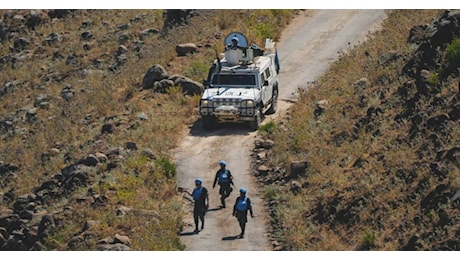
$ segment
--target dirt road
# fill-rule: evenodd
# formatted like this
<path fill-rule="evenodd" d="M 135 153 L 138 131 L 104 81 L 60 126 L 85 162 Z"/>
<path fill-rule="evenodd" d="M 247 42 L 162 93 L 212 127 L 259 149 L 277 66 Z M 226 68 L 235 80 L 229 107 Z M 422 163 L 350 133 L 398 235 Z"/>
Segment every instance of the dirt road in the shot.
<path fill-rule="evenodd" d="M 198 234 L 191 233 L 194 229 L 192 214 L 192 204 L 184 199 L 184 203 L 190 208 L 184 219 L 187 224 L 181 238 L 188 251 L 272 251 L 272 245 L 267 232 L 268 218 L 263 201 L 262 190 L 250 169 L 250 156 L 256 134 L 243 125 L 233 125 L 229 124 L 212 131 L 203 131 L 198 121 L 183 138 L 180 145 L 175 153 L 176 159 L 178 185 L 193 190 L 195 178 L 202 178 L 203 184 L 210 192 L 210 209 L 205 218 L 205 228 Z M 384 10 L 306 10 L 293 21 L 290 26 L 286 29 L 277 45 L 281 67 L 279 82 L 280 90 L 280 96 L 277 113 L 271 117 L 275 119 L 285 113 L 289 106 L 296 98 L 296 90 L 300 87 L 305 87 L 307 82 L 311 82 L 318 78 L 337 57 L 339 52 L 344 51 L 350 46 L 364 40 L 366 35 L 376 27 L 386 16 Z M 240 231 L 237 221 L 232 215 L 232 208 L 240 187 L 245 187 L 254 205 L 255 218 L 249 218 L 245 237 L 242 239 L 236 238 Z M 219 160 L 225 160 L 234 177 L 236 189 L 227 200 L 227 208 L 220 209 L 218 187 L 212 189 L 215 172 L 219 169 Z M 265 122 L 270 119 L 266 117 Z"/>

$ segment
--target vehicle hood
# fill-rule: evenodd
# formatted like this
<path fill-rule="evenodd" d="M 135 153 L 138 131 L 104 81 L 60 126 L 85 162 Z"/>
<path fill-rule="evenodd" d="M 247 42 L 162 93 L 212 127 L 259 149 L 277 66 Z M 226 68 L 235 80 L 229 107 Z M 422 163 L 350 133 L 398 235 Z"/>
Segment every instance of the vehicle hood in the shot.
<path fill-rule="evenodd" d="M 211 88 L 205 89 L 205 90 L 202 96 L 202 99 L 250 99 L 255 100 L 260 94 L 260 90 L 256 88 L 217 88 L 213 87 L 215 88 Z"/>

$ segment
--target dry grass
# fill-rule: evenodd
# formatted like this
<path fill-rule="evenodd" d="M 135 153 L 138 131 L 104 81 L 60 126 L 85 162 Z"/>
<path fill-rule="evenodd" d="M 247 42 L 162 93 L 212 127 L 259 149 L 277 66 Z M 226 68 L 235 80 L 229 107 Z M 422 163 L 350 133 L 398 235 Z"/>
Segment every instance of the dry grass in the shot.
<path fill-rule="evenodd" d="M 27 194 L 69 165 L 95 152 L 104 152 L 112 148 L 125 147 L 126 142 L 135 142 L 140 150 L 135 151 L 121 150 L 120 160 L 116 168 L 109 170 L 108 162 L 100 162 L 95 169 L 92 182 L 42 206 L 44 211 L 56 212 L 54 218 L 59 218 L 61 223 L 45 241 L 49 250 L 94 250 L 97 241 L 118 234 L 127 235 L 131 240 L 133 250 L 184 250 L 177 235 L 182 227 L 183 202 L 176 195 L 175 166 L 172 160 L 172 152 L 186 127 L 194 123 L 197 119 L 196 108 L 200 97 L 183 96 L 180 88 L 173 88 L 166 94 L 155 93 L 150 90 L 141 90 L 141 82 L 147 70 L 156 63 L 162 66 L 171 74 L 182 74 L 200 83 L 207 74 L 208 66 L 215 56 L 215 51 L 223 51 L 222 38 L 232 31 L 240 31 L 248 35 L 249 42 L 261 43 L 265 37 L 277 38 L 296 10 L 197 10 L 200 15 L 191 17 L 188 24 L 163 31 L 163 10 L 75 10 L 65 18 L 50 20 L 30 30 L 23 26 L 18 28 L 16 36 L 26 38 L 31 42 L 26 51 L 10 54 L 15 39 L 6 39 L 0 46 L 0 57 L 22 57 L 13 67 L 8 62 L 1 66 L 0 87 L 10 84 L 14 85 L 0 97 L 0 120 L 11 121 L 15 128 L 24 130 L 15 133 L 1 132 L 0 161 L 20 166 L 15 179 L 0 182 L 0 195 L 13 189 L 16 196 Z M 200 47 L 200 52 L 186 57 L 176 57 L 175 46 L 180 43 L 194 42 L 199 46 L 210 44 L 211 48 Z M 46 95 L 50 106 L 37 108 L 37 120 L 32 122 L 25 120 L 27 111 L 34 108 L 34 103 L 40 95 Z M 110 66 L 114 64 L 116 54 L 121 43 L 128 49 L 126 62 L 116 70 L 111 71 Z M 115 133 L 101 135 L 101 126 L 107 123 L 114 124 Z M 60 95 L 65 88 L 73 89 L 74 96 L 66 102 Z M 57 33 L 61 39 L 53 44 L 48 44 L 43 40 L 52 33 Z M 132 212 L 122 217 L 115 215 L 120 206 L 132 208 Z M 104 206 L 93 206 L 94 196 L 108 198 Z M 140 31 L 156 27 L 161 33 L 141 36 Z M 69 240 L 79 234 L 86 237 L 84 242 L 68 244 Z M 153 160 L 141 154 L 142 149 L 150 149 L 157 159 Z M 96 221 L 92 228 L 82 234 L 82 229 L 88 221 Z M 80 37 L 86 32 L 90 32 L 94 37 L 86 41 Z M 0 209 L 11 208 L 11 202 L 3 201 L 0 205 Z M 57 143 L 61 145 L 59 153 L 49 152 Z M 6 19 L 8 10 L 0 10 L 0 16 Z M 265 21 L 264 28 L 255 28 L 261 20 Z M 142 112 L 148 120 L 137 118 Z M 137 52 L 135 46 L 141 43 L 142 47 Z M 27 9 L 17 11 L 27 15 Z"/>
<path fill-rule="evenodd" d="M 61 250 L 94 250 L 97 240 L 119 234 L 130 236 L 134 250 L 184 250 L 176 234 L 181 230 L 183 205 L 175 191 L 174 166 L 171 155 L 184 128 L 196 121 L 195 111 L 199 97 L 185 97 L 177 87 L 165 95 L 139 89 L 146 70 L 155 64 L 160 64 L 171 74 L 184 74 L 199 82 L 206 74 L 206 64 L 214 58 L 215 51 L 223 51 L 222 38 L 232 31 L 241 31 L 252 42 L 262 46 L 265 38 L 278 38 L 283 27 L 288 24 L 295 10 L 202 10 L 201 16 L 192 17 L 188 25 L 169 30 L 167 35 L 157 34 L 141 39 L 139 32 L 148 28 L 163 28 L 162 10 L 79 10 L 65 19 L 57 19 L 39 26 L 33 32 L 21 27 L 17 34 L 29 38 L 34 45 L 19 66 L 1 66 L 0 87 L 13 82 L 15 87 L 0 97 L 0 120 L 10 120 L 21 132 L 13 134 L 1 132 L 0 161 L 18 165 L 17 177 L 0 186 L 0 194 L 13 189 L 17 196 L 26 194 L 76 160 L 107 148 L 123 147 L 127 141 L 135 142 L 140 150 L 149 148 L 157 156 L 156 160 L 147 159 L 140 151 L 123 151 L 121 163 L 109 172 L 107 163 L 98 164 L 94 182 L 42 207 L 46 211 L 57 212 L 63 223 L 47 240 L 47 248 Z M 404 110 L 403 101 L 394 94 L 405 80 L 399 74 L 400 68 L 416 48 L 405 43 L 411 26 L 433 22 L 441 10 L 395 10 L 384 25 L 384 30 L 372 36 L 370 40 L 344 54 L 308 92 L 304 91 L 288 122 L 276 123 L 269 135 L 277 142 L 270 158 L 271 165 L 284 166 L 295 160 L 308 160 L 310 167 L 306 178 L 299 180 L 305 187 L 302 196 L 293 196 L 284 185 L 270 185 L 264 193 L 266 198 L 277 201 L 276 218 L 283 226 L 274 234 L 292 250 L 360 250 L 362 245 L 372 245 L 374 250 L 396 250 L 415 233 L 427 231 L 438 237 L 446 230 L 428 230 L 428 224 L 441 219 L 436 211 L 422 212 L 410 199 L 420 202 L 420 187 L 435 187 L 439 182 L 420 159 L 421 153 L 432 158 L 436 155 L 421 135 L 403 143 L 413 123 L 408 119 L 392 120 Z M 355 124 L 366 115 L 368 108 L 387 107 L 377 121 L 380 135 L 372 136 L 364 129 Z M 212 47 L 186 57 L 175 57 L 175 45 L 183 42 L 209 43 Z M 113 72 L 108 69 L 115 60 L 120 35 L 127 36 L 128 59 L 120 70 Z M 24 119 L 27 111 L 33 108 L 35 99 L 43 94 L 48 94 L 50 107 L 37 109 L 38 121 L 30 122 Z M 80 232 L 86 221 L 98 221 L 88 234 L 87 241 L 69 249 L 68 240 Z M 443 147 L 451 147 L 459 142 L 460 126 L 453 124 L 448 137 L 441 140 Z M 378 65 L 378 59 L 390 50 L 395 50 L 402 58 L 388 66 Z M 331 105 L 323 116 L 315 120 L 313 103 L 326 98 Z M 361 78 L 367 78 L 371 84 L 362 95 L 368 102 L 360 104 L 361 98 L 352 84 Z M 445 181 L 456 190 L 460 189 L 458 166 L 451 169 Z M 352 217 L 359 216 L 359 221 L 352 225 L 333 212 L 345 212 L 350 205 L 354 204 Z M 90 191 L 98 196 L 107 196 L 108 202 L 104 207 L 92 207 Z M 62 39 L 55 46 L 47 46 L 41 42 L 52 32 L 58 33 Z M 94 34 L 90 50 L 85 51 L 80 36 L 87 30 Z M 452 95 L 458 91 L 458 82 L 446 82 L 442 95 Z M 110 135 L 100 135 L 101 126 L 107 122 L 116 124 L 116 131 Z M 41 158 L 57 143 L 62 144 L 61 153 L 51 155 L 44 163 Z M 0 57 L 9 56 L 12 39 L 0 44 Z M 65 86 L 75 90 L 75 96 L 68 102 L 60 97 Z M 133 211 L 119 218 L 115 213 L 119 206 L 131 207 Z M 321 209 L 331 213 L 321 220 L 313 218 Z M 423 100 L 416 111 L 427 111 L 429 100 Z M 140 52 L 133 51 L 135 40 L 144 42 Z M 66 58 L 53 60 L 55 48 Z M 74 63 L 65 63 L 69 55 L 77 57 Z M 149 120 L 138 120 L 138 113 L 144 113 Z M 12 207 L 8 202 L 1 202 L 0 209 Z M 364 162 L 360 167 L 352 166 L 359 160 Z M 127 30 L 120 30 L 120 25 L 129 25 Z M 419 226 L 413 223 L 413 219 L 421 219 Z M 7 10 L 0 10 L 2 17 Z"/>
<path fill-rule="evenodd" d="M 284 225 L 276 233 L 280 240 L 284 241 L 288 250 L 400 250 L 413 234 L 429 233 L 432 227 L 428 223 L 436 223 L 440 219 L 436 210 L 427 215 L 421 211 L 420 200 L 441 183 L 447 183 L 454 194 L 458 187 L 458 166 L 450 168 L 447 179 L 442 181 L 433 176 L 426 164 L 435 158 L 440 148 L 449 149 L 459 143 L 458 124 L 453 124 L 447 135 L 439 139 L 440 147 L 433 147 L 423 134 L 407 141 L 413 122 L 407 119 L 394 120 L 405 108 L 396 90 L 409 79 L 400 74 L 401 69 L 417 48 L 406 42 L 409 31 L 414 25 L 429 24 L 439 17 L 440 10 L 394 10 L 383 25 L 382 30 L 371 36 L 369 40 L 343 54 L 317 82 L 306 90 L 301 89 L 299 100 L 291 110 L 289 119 L 269 134 L 260 132 L 276 142 L 268 162 L 274 167 L 287 169 L 292 160 L 306 160 L 309 164 L 306 176 L 297 179 L 304 187 L 302 195 L 294 196 L 288 192 L 289 185 L 277 185 L 270 187 L 271 197 L 280 202 L 276 208 L 276 220 Z M 446 80 L 441 96 L 448 97 L 458 95 L 458 79 Z M 359 122 L 366 119 L 369 108 L 383 108 L 382 113 L 372 121 L 374 127 L 371 131 Z M 382 66 L 378 60 L 389 51 L 396 51 L 401 58 L 387 66 Z M 314 111 L 316 102 L 323 99 L 329 100 L 329 105 L 324 114 L 315 120 Z M 432 110 L 432 98 L 420 101 L 415 113 Z M 364 89 L 355 90 L 354 83 L 365 77 L 369 83 Z M 445 206 L 452 218 L 458 211 L 453 206 Z M 453 221 L 451 232 L 455 232 L 458 221 Z M 429 250 L 436 245 L 422 244 Z M 414 224 L 417 219 L 424 224 Z M 450 232 L 441 228 L 438 232 Z"/>

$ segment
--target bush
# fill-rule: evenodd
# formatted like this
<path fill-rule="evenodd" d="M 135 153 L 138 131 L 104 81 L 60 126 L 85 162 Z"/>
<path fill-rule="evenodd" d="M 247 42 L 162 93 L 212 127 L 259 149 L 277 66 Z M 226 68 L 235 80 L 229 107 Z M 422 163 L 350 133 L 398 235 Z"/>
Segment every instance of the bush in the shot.
<path fill-rule="evenodd" d="M 198 61 L 193 61 L 190 65 L 184 72 L 183 74 L 187 77 L 199 82 L 207 78 L 207 74 L 209 69 L 209 65 L 208 62 Z"/>
<path fill-rule="evenodd" d="M 162 159 L 157 160 L 157 164 L 162 168 L 165 176 L 168 177 L 175 177 L 176 175 L 176 168 L 175 164 L 171 162 L 167 159 L 164 158 Z"/>
<path fill-rule="evenodd" d="M 361 244 L 362 248 L 368 250 L 374 247 L 375 247 L 375 238 L 376 240 L 375 234 L 372 233 L 368 231 L 366 231 L 363 236 Z"/>
<path fill-rule="evenodd" d="M 272 200 L 278 197 L 279 191 L 279 187 L 272 185 L 266 188 L 264 192 L 264 198 L 266 198 L 268 200 Z"/>
<path fill-rule="evenodd" d="M 259 127 L 258 131 L 260 132 L 258 133 L 271 134 L 279 128 L 279 124 L 273 121 L 271 121 Z"/>
<path fill-rule="evenodd" d="M 454 39 L 448 46 L 446 50 L 447 54 L 446 55 L 449 63 L 453 68 L 457 68 L 460 67 L 460 39 Z"/>

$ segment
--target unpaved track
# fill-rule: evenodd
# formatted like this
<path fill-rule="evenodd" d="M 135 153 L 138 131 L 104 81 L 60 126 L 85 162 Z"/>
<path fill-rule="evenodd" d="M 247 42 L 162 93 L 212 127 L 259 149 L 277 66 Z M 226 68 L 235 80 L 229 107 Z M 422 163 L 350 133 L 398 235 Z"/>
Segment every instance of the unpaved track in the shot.
<path fill-rule="evenodd" d="M 210 209 L 205 218 L 205 228 L 198 234 L 193 234 L 194 227 L 192 215 L 192 203 L 184 198 L 184 204 L 188 209 L 188 214 L 183 218 L 187 225 L 183 231 L 181 238 L 188 251 L 272 251 L 272 244 L 267 233 L 268 217 L 263 200 L 262 188 L 258 184 L 256 179 L 251 173 L 250 164 L 251 160 L 250 155 L 253 148 L 256 133 L 251 131 L 244 125 L 235 125 L 229 124 L 212 131 L 203 131 L 198 121 L 183 137 L 179 146 L 175 152 L 178 185 L 192 190 L 194 186 L 194 178 L 203 178 L 203 184 L 210 191 Z M 306 87 L 307 82 L 311 82 L 318 78 L 337 57 L 339 52 L 346 51 L 349 46 L 358 43 L 385 18 L 384 10 L 307 10 L 293 21 L 290 26 L 286 29 L 277 45 L 281 67 L 279 82 L 280 90 L 280 96 L 277 113 L 266 118 L 264 122 L 282 116 L 296 97 L 296 90 L 300 87 Z M 232 215 L 232 208 L 240 187 L 245 187 L 254 205 L 255 218 L 248 220 L 245 237 L 241 239 L 236 238 L 240 231 L 237 221 Z M 235 190 L 227 200 L 227 208 L 220 209 L 218 186 L 212 190 L 212 185 L 215 173 L 218 169 L 220 160 L 226 160 L 228 169 L 234 174 Z"/>

